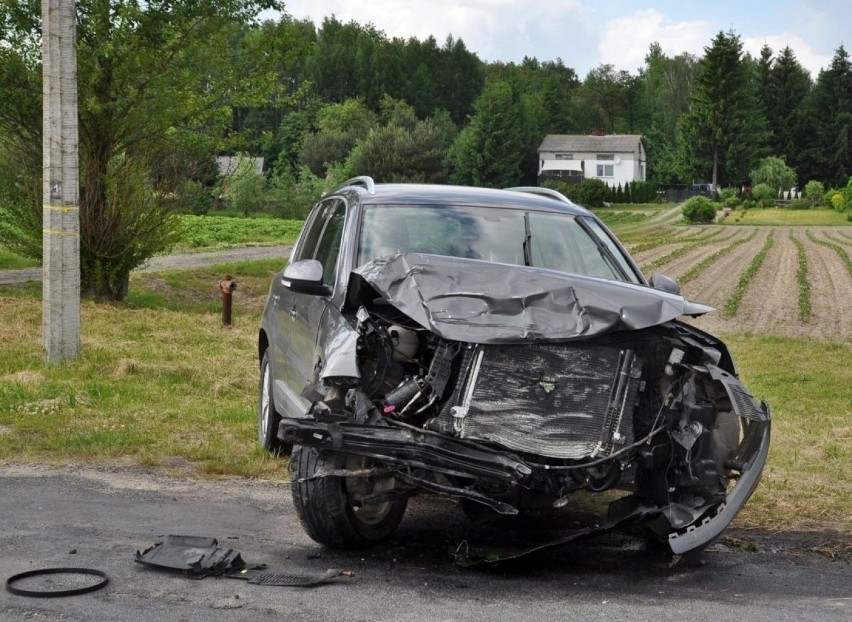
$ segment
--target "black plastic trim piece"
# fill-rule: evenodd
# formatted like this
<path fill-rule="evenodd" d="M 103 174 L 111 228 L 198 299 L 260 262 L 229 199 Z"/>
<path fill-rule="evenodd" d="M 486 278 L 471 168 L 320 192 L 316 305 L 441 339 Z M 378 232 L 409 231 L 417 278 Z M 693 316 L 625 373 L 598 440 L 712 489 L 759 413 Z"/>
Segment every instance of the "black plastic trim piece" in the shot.
<path fill-rule="evenodd" d="M 12 594 L 31 597 L 61 597 L 79 595 L 95 591 L 106 586 L 109 580 L 105 572 L 96 569 L 65 567 L 56 567 L 35 570 L 19 573 L 8 578 L 5 583 L 6 590 Z M 45 591 L 30 590 L 14 587 L 14 583 L 23 579 L 36 576 L 51 575 L 56 574 L 82 574 L 100 577 L 102 580 L 91 585 L 67 590 Z"/>

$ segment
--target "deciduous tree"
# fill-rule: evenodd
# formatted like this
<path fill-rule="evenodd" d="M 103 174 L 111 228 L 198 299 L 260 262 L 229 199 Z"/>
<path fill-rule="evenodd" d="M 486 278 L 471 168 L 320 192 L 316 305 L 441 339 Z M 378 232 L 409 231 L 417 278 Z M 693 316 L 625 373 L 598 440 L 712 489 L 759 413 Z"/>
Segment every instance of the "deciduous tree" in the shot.
<path fill-rule="evenodd" d="M 200 133 L 221 138 L 230 124 L 232 107 L 266 101 L 279 87 L 264 69 L 262 50 L 248 51 L 238 57 L 251 60 L 250 68 L 225 61 L 229 47 L 247 41 L 234 35 L 263 9 L 284 7 L 278 0 L 196 0 L 192 2 L 116 0 L 77 0 L 80 169 L 81 290 L 98 298 L 121 299 L 127 294 L 129 271 L 172 242 L 175 229 L 171 214 L 162 204 L 162 194 L 153 191 L 151 164 L 176 132 Z M 0 89 L 5 95 L 13 91 L 21 100 L 0 107 L 0 122 L 4 144 L 15 153 L 40 143 L 40 106 L 35 106 L 40 88 L 40 63 L 33 53 L 40 39 L 38 0 L 25 0 L 0 4 L 0 66 Z M 21 204 L 6 204 L 6 216 L 26 228 L 38 220 L 25 213 L 41 210 L 40 203 Z M 22 180 L 41 176 L 40 167 L 23 160 L 18 163 Z"/>

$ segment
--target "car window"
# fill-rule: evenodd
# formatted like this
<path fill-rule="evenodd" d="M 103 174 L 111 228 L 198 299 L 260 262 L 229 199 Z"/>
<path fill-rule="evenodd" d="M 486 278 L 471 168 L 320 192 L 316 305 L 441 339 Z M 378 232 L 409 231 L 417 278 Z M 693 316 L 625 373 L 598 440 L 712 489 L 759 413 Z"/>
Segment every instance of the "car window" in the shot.
<path fill-rule="evenodd" d="M 564 272 L 639 283 L 639 279 L 618 247 L 594 219 L 586 218 L 581 223 L 575 215 L 552 212 L 541 212 L 473 206 L 406 205 L 401 206 L 364 206 L 359 243 L 359 265 L 376 258 L 402 252 L 417 252 L 484 260 L 519 265 L 525 265 L 524 243 L 526 227 L 525 218 L 529 218 L 531 265 Z"/>
<path fill-rule="evenodd" d="M 325 225 L 328 210 L 333 206 L 327 201 L 316 205 L 307 222 L 305 229 L 300 237 L 299 244 L 293 259 L 295 261 L 314 258 L 318 241 Z"/>
<path fill-rule="evenodd" d="M 345 204 L 340 200 L 334 200 L 324 212 L 325 226 L 318 242 L 315 253 L 313 258 L 321 262 L 323 266 L 323 282 L 327 284 L 333 284 L 337 266 L 346 214 Z"/>

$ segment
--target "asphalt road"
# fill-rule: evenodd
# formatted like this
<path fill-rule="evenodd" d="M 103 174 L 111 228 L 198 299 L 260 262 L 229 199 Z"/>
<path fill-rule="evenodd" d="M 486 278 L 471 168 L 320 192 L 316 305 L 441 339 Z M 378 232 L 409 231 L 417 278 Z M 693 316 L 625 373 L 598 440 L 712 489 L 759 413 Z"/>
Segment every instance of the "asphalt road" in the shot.
<path fill-rule="evenodd" d="M 111 582 L 103 590 L 80 596 L 44 599 L 1 593 L 0 620 L 330 620 L 351 622 L 361 620 L 750 620 L 849 620 L 852 616 L 852 567 L 847 559 L 833 559 L 802 549 L 801 538 L 730 530 L 728 537 L 706 551 L 698 561 L 670 568 L 663 557 L 645 549 L 641 542 L 620 535 L 569 547 L 518 568 L 484 572 L 455 567 L 447 552 L 470 533 L 470 525 L 453 503 L 425 496 L 412 502 L 395 542 L 367 551 L 329 552 L 307 539 L 293 512 L 287 483 L 242 480 L 206 481 L 167 478 L 133 469 L 68 467 L 54 468 L 13 465 L 0 468 L 0 578 L 36 568 L 63 566 L 87 567 L 106 571 Z M 209 535 L 240 552 L 247 562 L 266 563 L 273 572 L 320 573 L 331 567 L 354 570 L 356 576 L 313 588 L 255 586 L 231 579 L 213 578 L 195 580 L 134 564 L 134 552 L 152 545 L 165 534 Z"/>

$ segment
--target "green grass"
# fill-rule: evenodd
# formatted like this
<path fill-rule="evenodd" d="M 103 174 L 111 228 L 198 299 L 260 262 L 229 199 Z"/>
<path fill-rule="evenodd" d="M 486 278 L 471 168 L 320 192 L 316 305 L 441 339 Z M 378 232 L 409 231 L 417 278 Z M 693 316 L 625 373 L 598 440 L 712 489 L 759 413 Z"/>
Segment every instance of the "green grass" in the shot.
<path fill-rule="evenodd" d="M 725 303 L 722 315 L 727 318 L 733 317 L 737 312 L 750 282 L 758 273 L 774 243 L 774 239 L 775 231 L 772 231 L 758 254 L 753 258 L 751 263 L 747 269 L 741 276 L 732 294 Z"/>
<path fill-rule="evenodd" d="M 852 225 L 847 219 L 846 214 L 829 209 L 795 210 L 780 208 L 756 208 L 745 210 L 739 208 L 732 213 L 731 217 L 724 220 L 721 224 L 730 225 L 766 225 L 789 226 L 845 226 Z"/>
<path fill-rule="evenodd" d="M 39 261 L 23 257 L 12 252 L 0 246 L 0 270 L 9 270 L 36 267 L 40 265 Z"/>
<path fill-rule="evenodd" d="M 177 457 L 194 473 L 202 473 L 280 477 L 285 471 L 284 462 L 271 458 L 257 448 L 254 411 L 257 376 L 256 331 L 272 275 L 282 266 L 254 262 L 173 273 L 134 275 L 129 303 L 112 305 L 83 302 L 82 355 L 74 362 L 58 366 L 45 365 L 42 355 L 39 290 L 27 287 L 4 287 L 0 308 L 4 321 L 0 326 L 0 461 L 60 462 L 75 461 L 97 463 L 106 460 L 126 460 L 167 470 Z M 215 286 L 224 268 L 238 276 L 239 286 L 233 298 L 234 327 L 222 329 Z M 156 303 L 166 301 L 164 309 Z"/>
<path fill-rule="evenodd" d="M 252 217 L 246 218 L 230 216 L 208 215 L 201 216 L 191 215 L 180 215 L 183 233 L 178 249 L 211 249 L 260 244 L 293 244 L 303 224 L 303 220 L 289 220 L 266 217 Z"/>
<path fill-rule="evenodd" d="M 761 483 L 737 523 L 782 529 L 835 527 L 848 532 L 852 529 L 852 419 L 852 403 L 849 398 L 849 388 L 852 384 L 852 345 L 744 334 L 724 336 L 739 367 L 746 386 L 759 398 L 765 398 L 772 407 L 772 443 L 768 462 Z"/>

